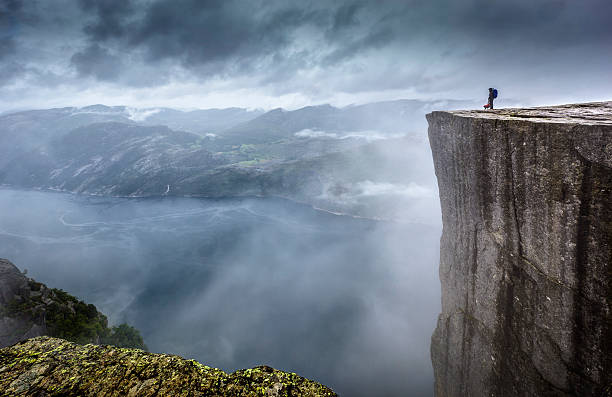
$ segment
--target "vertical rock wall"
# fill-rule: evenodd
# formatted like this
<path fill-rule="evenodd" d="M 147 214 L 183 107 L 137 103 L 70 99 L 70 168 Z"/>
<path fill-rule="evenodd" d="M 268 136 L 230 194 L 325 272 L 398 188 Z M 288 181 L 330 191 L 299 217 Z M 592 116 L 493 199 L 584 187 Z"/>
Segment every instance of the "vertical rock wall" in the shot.
<path fill-rule="evenodd" d="M 432 340 L 431 352 L 435 375 L 435 393 L 437 397 L 476 396 L 600 396 L 612 381 L 612 102 L 546 108 L 498 110 L 494 111 L 435 112 L 428 114 L 429 134 L 439 186 L 443 221 L 440 264 L 442 291 L 442 310 Z"/>

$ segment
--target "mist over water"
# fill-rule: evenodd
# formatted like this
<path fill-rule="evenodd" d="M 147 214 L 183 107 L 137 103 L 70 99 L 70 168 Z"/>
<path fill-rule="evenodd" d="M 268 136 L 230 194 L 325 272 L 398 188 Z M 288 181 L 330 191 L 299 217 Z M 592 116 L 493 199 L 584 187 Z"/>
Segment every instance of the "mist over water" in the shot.
<path fill-rule="evenodd" d="M 209 200 L 178 198 L 140 199 L 101 198 L 46 192 L 5 189 L 0 189 L 0 257 L 8 258 L 37 280 L 69 292 L 107 313 L 112 323 L 127 321 L 141 331 L 151 351 L 178 354 L 228 371 L 263 364 L 298 373 L 326 384 L 343 396 L 432 395 L 433 376 L 429 356 L 429 341 L 439 309 L 438 254 L 439 222 L 429 225 L 377 221 L 333 215 L 284 200 L 267 198 Z"/>

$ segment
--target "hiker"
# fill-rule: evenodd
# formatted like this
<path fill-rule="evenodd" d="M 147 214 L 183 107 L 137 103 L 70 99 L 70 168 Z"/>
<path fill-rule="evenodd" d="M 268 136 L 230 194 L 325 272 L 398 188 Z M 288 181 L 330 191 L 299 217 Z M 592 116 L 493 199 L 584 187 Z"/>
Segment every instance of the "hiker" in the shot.
<path fill-rule="evenodd" d="M 493 110 L 494 109 L 493 104 L 494 99 L 497 97 L 497 89 L 491 88 L 489 88 L 489 90 L 488 103 L 485 105 L 484 106 L 485 109 L 489 109 Z"/>

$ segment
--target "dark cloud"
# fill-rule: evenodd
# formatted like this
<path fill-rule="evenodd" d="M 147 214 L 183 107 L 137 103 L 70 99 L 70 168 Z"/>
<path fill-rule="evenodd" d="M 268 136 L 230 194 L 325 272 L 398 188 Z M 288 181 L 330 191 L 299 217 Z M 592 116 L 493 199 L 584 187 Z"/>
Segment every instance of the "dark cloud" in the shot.
<path fill-rule="evenodd" d="M 17 31 L 17 15 L 23 6 L 20 0 L 0 0 L 0 60 L 4 59 L 15 52 L 15 38 Z"/>
<path fill-rule="evenodd" d="M 567 86 L 567 92 L 577 91 L 579 81 L 604 81 L 598 85 L 612 86 L 602 65 L 612 63 L 612 2 L 608 0 L 573 1 L 569 0 L 516 0 L 508 3 L 479 0 L 393 0 L 374 2 L 362 0 L 312 1 L 262 0 L 245 1 L 181 0 L 57 0 L 53 2 L 0 0 L 0 67 L 4 76 L 24 78 L 19 69 L 63 75 L 68 84 L 85 86 L 74 78 L 89 77 L 126 88 L 164 87 L 178 81 L 199 84 L 222 81 L 225 88 L 264 90 L 268 95 L 295 94 L 320 101 L 338 93 L 352 94 L 386 90 L 400 90 L 434 96 L 466 93 L 481 79 L 487 79 L 486 85 L 523 82 L 527 92 L 535 81 L 543 84 L 543 89 L 556 85 L 551 78 L 576 73 L 574 87 Z M 593 82 L 592 90 L 601 91 Z"/>
<path fill-rule="evenodd" d="M 19 77 L 23 75 L 26 71 L 25 67 L 19 63 L 13 62 L 4 62 L 0 64 L 0 85 L 9 84 L 15 81 Z"/>
<path fill-rule="evenodd" d="M 126 32 L 126 21 L 132 14 L 135 11 L 131 0 L 79 0 L 80 7 L 87 13 L 93 13 L 96 17 L 94 23 L 89 23 L 84 26 L 84 32 L 90 36 L 95 41 L 104 41 L 113 38 L 123 37 Z"/>
<path fill-rule="evenodd" d="M 331 31 L 336 32 L 340 31 L 348 27 L 358 26 L 359 22 L 357 15 L 366 5 L 366 3 L 362 1 L 353 1 L 355 2 L 350 2 L 339 7 L 334 16 Z"/>
<path fill-rule="evenodd" d="M 78 72 L 81 76 L 92 76 L 100 80 L 113 80 L 118 76 L 122 68 L 122 64 L 121 60 L 118 56 L 110 54 L 108 50 L 94 43 L 82 51 L 76 53 L 71 57 L 71 62 L 76 68 Z"/>
<path fill-rule="evenodd" d="M 535 2 L 525 0 L 503 3 L 475 0 L 459 2 L 449 0 L 371 3 L 360 1 L 292 3 L 273 1 L 264 2 L 179 0 L 171 2 L 157 1 L 146 3 L 139 7 L 128 1 L 110 0 L 101 1 L 81 0 L 83 10 L 95 14 L 95 21 L 85 26 L 85 31 L 93 42 L 106 42 L 110 39 L 118 39 L 118 45 L 130 50 L 143 49 L 148 62 L 171 59 L 178 60 L 187 68 L 197 68 L 213 62 L 218 73 L 229 72 L 237 63 L 256 62 L 262 58 L 275 56 L 276 67 L 284 66 L 277 62 L 290 62 L 287 50 L 307 39 L 300 30 L 307 27 L 324 32 L 324 42 L 316 48 L 299 54 L 305 62 L 321 60 L 324 65 L 352 59 L 365 51 L 390 46 L 402 47 L 416 39 L 447 42 L 457 45 L 487 45 L 503 47 L 508 44 L 545 49 L 570 44 L 605 41 L 612 37 L 612 27 L 602 15 L 612 15 L 612 5 L 609 1 L 595 0 L 588 3 L 559 0 L 546 0 Z"/>
<path fill-rule="evenodd" d="M 283 44 L 284 39 L 266 31 L 265 21 L 257 21 L 249 17 L 244 10 L 232 8 L 232 2 L 214 2 L 183 1 L 178 3 L 157 2 L 146 12 L 138 27 L 127 39 L 131 46 L 142 46 L 147 50 L 148 60 L 172 58 L 180 59 L 187 64 L 201 64 L 238 56 L 249 56 L 254 53 L 260 54 Z"/>
<path fill-rule="evenodd" d="M 171 59 L 178 60 L 186 67 L 199 67 L 210 63 L 228 62 L 227 69 L 240 62 L 256 60 L 263 57 L 279 54 L 294 41 L 293 31 L 303 25 L 312 23 L 316 24 L 317 14 L 307 9 L 273 2 L 209 1 L 184 0 L 175 2 L 155 2 L 145 8 L 138 19 L 130 22 L 130 28 L 116 25 L 116 21 L 127 18 L 114 15 L 108 27 L 101 17 L 96 24 L 96 31 L 105 33 L 90 36 L 95 41 L 102 37 L 121 37 L 123 47 L 131 50 L 142 49 L 145 53 L 147 62 Z"/>

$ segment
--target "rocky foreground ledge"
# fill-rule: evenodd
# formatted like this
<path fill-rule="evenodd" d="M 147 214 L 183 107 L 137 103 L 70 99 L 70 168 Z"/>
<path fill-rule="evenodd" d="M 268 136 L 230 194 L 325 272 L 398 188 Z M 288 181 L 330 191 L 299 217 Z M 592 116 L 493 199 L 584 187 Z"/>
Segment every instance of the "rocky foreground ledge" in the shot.
<path fill-rule="evenodd" d="M 51 337 L 37 337 L 0 350 L 0 396 L 7 396 L 270 396 L 302 396 L 306 397 L 325 396 L 337 396 L 334 392 L 326 387 L 292 373 L 287 373 L 264 366 L 238 371 L 228 374 L 218 369 L 209 367 L 192 360 L 186 360 L 178 356 L 148 353 L 141 350 L 117 348 L 112 346 L 80 345 Z"/>

